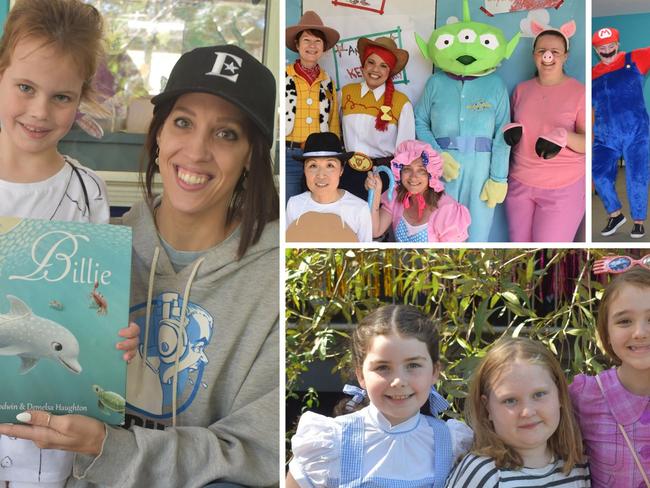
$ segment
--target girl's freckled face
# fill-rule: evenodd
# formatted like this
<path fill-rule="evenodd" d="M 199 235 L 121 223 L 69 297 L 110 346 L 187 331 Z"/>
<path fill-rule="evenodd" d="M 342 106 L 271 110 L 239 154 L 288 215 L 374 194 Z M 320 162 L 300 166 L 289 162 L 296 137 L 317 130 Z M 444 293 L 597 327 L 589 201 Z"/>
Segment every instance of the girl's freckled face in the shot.
<path fill-rule="evenodd" d="M 508 445 L 525 457 L 525 453 L 546 448 L 548 439 L 555 433 L 560 421 L 560 412 L 559 391 L 547 367 L 525 361 L 517 360 L 497 376 L 490 388 L 489 397 L 483 396 L 490 420 L 493 424 L 495 433 Z"/>

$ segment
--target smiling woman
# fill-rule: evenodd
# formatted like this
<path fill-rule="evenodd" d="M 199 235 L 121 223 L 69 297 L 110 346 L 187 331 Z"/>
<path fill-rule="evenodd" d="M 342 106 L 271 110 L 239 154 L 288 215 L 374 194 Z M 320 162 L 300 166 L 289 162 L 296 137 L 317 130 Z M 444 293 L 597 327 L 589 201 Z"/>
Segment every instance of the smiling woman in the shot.
<path fill-rule="evenodd" d="M 577 29 L 574 20 L 563 25 L 559 29 L 542 27 L 533 21 L 531 27 L 536 36 L 533 42 L 533 58 L 537 71 L 537 77 L 518 84 L 512 95 L 513 124 L 506 125 L 503 138 L 512 148 L 512 162 L 510 167 L 508 192 L 505 199 L 508 220 L 510 240 L 514 242 L 573 242 L 585 211 L 585 86 L 564 73 L 564 66 L 568 59 L 571 38 Z"/>
<path fill-rule="evenodd" d="M 247 134 L 245 116 L 240 109 L 224 99 L 205 93 L 187 93 L 178 98 L 156 138 L 160 152 L 155 162 L 162 177 L 164 191 L 157 214 L 158 225 L 161 230 L 184 219 L 203 221 L 211 225 L 202 225 L 196 230 L 203 231 L 199 240 L 197 234 L 191 237 L 184 233 L 170 233 L 177 242 L 169 242 L 174 248 L 183 249 L 188 246 L 200 249 L 210 247 L 230 234 L 238 222 L 234 219 L 226 223 L 227 210 L 239 180 L 246 178 L 250 170 L 251 145 Z"/>
<path fill-rule="evenodd" d="M 373 160 L 373 166 L 383 165 L 388 166 L 396 147 L 405 140 L 415 139 L 415 124 L 412 104 L 405 94 L 395 89 L 392 78 L 403 70 L 410 56 L 406 50 L 398 48 L 394 40 L 388 37 L 380 37 L 373 40 L 361 36 L 357 43 L 364 81 L 360 83 L 352 83 L 343 87 L 341 101 L 343 139 L 347 150 L 363 153 Z M 364 186 L 365 174 L 355 171 L 348 171 L 343 174 L 340 187 L 365 200 L 368 192 Z M 389 183 L 385 180 L 384 187 Z"/>
<path fill-rule="evenodd" d="M 147 200 L 135 205 L 123 219 L 133 230 L 133 256 L 130 319 L 140 325 L 140 348 L 128 368 L 126 429 L 109 427 L 91 418 L 31 412 L 28 422 L 37 428 L 21 426 L 2 427 L 1 433 L 32 439 L 45 448 L 56 447 L 76 452 L 73 475 L 66 486 L 78 488 L 98 486 L 192 488 L 234 483 L 247 486 L 266 486 L 278 483 L 278 226 L 279 199 L 273 183 L 270 152 L 275 114 L 275 82 L 272 73 L 248 53 L 234 45 L 197 48 L 181 56 L 171 74 L 164 92 L 153 98 L 154 116 L 147 135 L 145 181 Z M 161 196 L 152 195 L 153 176 L 160 171 L 164 190 Z"/>

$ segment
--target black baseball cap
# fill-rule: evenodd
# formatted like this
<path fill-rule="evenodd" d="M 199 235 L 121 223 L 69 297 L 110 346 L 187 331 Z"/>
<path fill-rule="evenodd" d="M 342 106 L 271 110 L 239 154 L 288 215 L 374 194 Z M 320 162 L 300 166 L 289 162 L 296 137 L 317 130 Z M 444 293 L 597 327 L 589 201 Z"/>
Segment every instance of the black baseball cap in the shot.
<path fill-rule="evenodd" d="M 276 88 L 275 78 L 269 69 L 247 52 L 237 46 L 223 45 L 196 48 L 182 55 L 175 64 L 163 92 L 151 99 L 155 111 L 160 104 L 186 93 L 195 92 L 203 92 L 221 97 L 237 106 L 249 116 L 260 130 L 268 143 L 272 145 L 274 134 Z"/>

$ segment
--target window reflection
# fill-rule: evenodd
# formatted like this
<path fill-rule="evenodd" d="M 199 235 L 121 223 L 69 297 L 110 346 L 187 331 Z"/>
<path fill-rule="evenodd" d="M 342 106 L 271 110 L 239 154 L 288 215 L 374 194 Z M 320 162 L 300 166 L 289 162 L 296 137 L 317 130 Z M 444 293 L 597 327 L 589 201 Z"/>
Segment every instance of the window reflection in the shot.
<path fill-rule="evenodd" d="M 96 83 L 103 111 L 82 107 L 86 115 L 79 125 L 89 132 L 84 122 L 92 126 L 92 120 L 96 121 L 105 133 L 120 131 L 142 133 L 147 128 L 152 108 L 148 98 L 161 92 L 173 66 L 182 53 L 197 47 L 214 44 L 236 44 L 262 61 L 266 11 L 266 2 L 258 0 L 201 1 L 187 0 L 86 0 L 99 10 L 105 18 L 108 56 L 97 72 Z"/>

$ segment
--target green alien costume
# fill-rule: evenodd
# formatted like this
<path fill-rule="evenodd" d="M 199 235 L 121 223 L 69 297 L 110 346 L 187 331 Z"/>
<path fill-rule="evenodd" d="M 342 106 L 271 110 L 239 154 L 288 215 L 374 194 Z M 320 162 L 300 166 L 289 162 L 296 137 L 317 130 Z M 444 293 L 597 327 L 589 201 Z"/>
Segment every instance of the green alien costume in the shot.
<path fill-rule="evenodd" d="M 496 204 L 502 202 L 506 195 L 510 148 L 504 141 L 502 129 L 510 120 L 509 96 L 505 84 L 494 72 L 501 61 L 510 57 L 519 41 L 519 33 L 508 42 L 500 30 L 492 26 L 470 20 L 468 0 L 463 0 L 463 21 L 445 25 L 433 31 L 427 43 L 416 33 L 416 40 L 423 55 L 439 69 L 427 81 L 424 92 L 415 109 L 416 133 L 417 139 L 429 143 L 433 148 L 442 153 L 446 168 L 444 173 L 448 180 L 458 174 L 457 178 L 447 182 L 445 188 L 447 193 L 470 210 L 472 222 L 469 229 L 469 241 L 484 242 L 488 240 Z"/>

